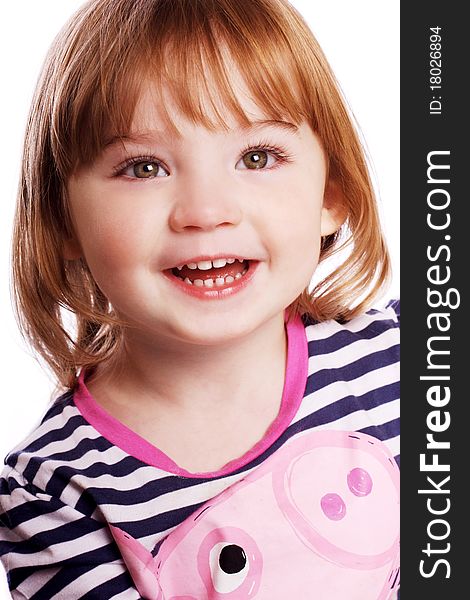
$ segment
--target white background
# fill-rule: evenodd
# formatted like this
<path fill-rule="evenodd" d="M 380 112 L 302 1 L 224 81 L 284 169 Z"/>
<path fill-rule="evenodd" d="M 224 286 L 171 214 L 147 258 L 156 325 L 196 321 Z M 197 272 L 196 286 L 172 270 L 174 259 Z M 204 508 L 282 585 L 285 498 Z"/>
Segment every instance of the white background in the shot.
<path fill-rule="evenodd" d="M 5 455 L 24 438 L 37 423 L 46 409 L 55 384 L 31 355 L 18 333 L 11 306 L 9 287 L 9 263 L 11 231 L 22 141 L 28 109 L 36 79 L 46 52 L 54 36 L 68 17 L 82 4 L 82 0 L 24 0 L 20 3 L 3 2 L 0 35 L 0 54 L 2 81 L 0 100 L 1 129 L 0 158 L 2 185 L 0 209 L 0 367 L 1 385 L 0 442 L 0 470 Z M 330 62 L 359 125 L 368 153 L 384 226 L 392 257 L 394 278 L 387 297 L 398 297 L 399 293 L 399 0 L 384 3 L 371 0 L 292 0 L 294 4 L 307 20 Z M 0 600 L 10 599 L 4 576 L 0 575 Z"/>

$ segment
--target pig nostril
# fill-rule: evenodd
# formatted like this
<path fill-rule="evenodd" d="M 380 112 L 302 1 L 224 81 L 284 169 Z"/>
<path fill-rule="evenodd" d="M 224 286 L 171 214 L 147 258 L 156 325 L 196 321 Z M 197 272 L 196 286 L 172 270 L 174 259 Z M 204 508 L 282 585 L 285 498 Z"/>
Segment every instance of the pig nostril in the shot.
<path fill-rule="evenodd" d="M 365 470 L 358 467 L 351 470 L 347 476 L 347 480 L 348 486 L 350 490 L 355 496 L 362 497 L 369 495 L 371 492 L 373 483 L 370 474 Z"/>
<path fill-rule="evenodd" d="M 331 520 L 337 521 L 343 519 L 346 514 L 346 506 L 343 500 L 338 494 L 334 493 L 330 493 L 323 496 L 321 500 L 321 507 L 325 516 Z"/>

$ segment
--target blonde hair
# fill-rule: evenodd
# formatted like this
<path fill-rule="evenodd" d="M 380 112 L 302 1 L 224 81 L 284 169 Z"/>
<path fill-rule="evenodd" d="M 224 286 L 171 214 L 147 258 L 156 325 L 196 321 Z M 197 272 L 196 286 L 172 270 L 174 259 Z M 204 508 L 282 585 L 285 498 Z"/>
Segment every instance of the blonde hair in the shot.
<path fill-rule="evenodd" d="M 237 0 L 93 0 L 85 4 L 64 27 L 53 44 L 46 59 L 31 108 L 26 135 L 13 242 L 13 279 L 17 313 L 22 331 L 53 370 L 61 385 L 73 388 L 79 368 L 93 367 L 113 354 L 122 339 L 122 324 L 93 278 L 84 260 L 64 260 L 64 241 L 73 234 L 65 189 L 73 170 L 96 159 L 109 138 L 128 133 L 143 80 L 155 79 L 157 92 L 169 88 L 175 107 L 193 122 L 212 128 L 226 125 L 219 110 L 221 104 L 243 122 L 250 123 L 233 90 L 227 67 L 227 53 L 241 74 L 254 100 L 272 120 L 289 117 L 296 125 L 305 119 L 324 145 L 329 176 L 342 188 L 348 219 L 339 232 L 322 240 L 320 261 L 347 245 L 351 248 L 348 258 L 310 292 L 306 289 L 290 308 L 291 314 L 310 315 L 314 320 L 350 319 L 370 305 L 389 275 L 389 260 L 379 222 L 376 205 L 363 150 L 328 63 L 308 26 L 287 0 L 258 0 L 244 3 Z M 64 323 L 64 308 L 75 316 L 76 326 L 74 335 Z M 212 101 L 216 121 L 210 121 L 201 98 Z M 170 114 L 166 113 L 167 125 L 176 129 Z M 205 75 L 208 66 L 211 77 L 210 85 Z M 162 96 L 158 105 L 166 110 Z"/>

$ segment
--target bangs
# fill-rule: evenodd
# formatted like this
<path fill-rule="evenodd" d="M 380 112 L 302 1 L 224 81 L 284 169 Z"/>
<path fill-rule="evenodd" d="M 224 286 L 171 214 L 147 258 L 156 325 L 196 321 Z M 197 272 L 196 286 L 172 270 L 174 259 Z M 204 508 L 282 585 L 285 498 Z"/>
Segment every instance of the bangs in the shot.
<path fill-rule="evenodd" d="M 159 57 L 160 66 L 148 73 L 152 80 L 156 81 L 158 90 L 167 89 L 177 111 L 194 123 L 213 129 L 227 126 L 225 118 L 227 113 L 242 124 L 248 125 L 251 121 L 239 102 L 241 85 L 245 88 L 250 97 L 266 116 L 274 120 L 290 119 L 297 125 L 306 115 L 305 107 L 301 107 L 301 82 L 296 75 L 299 71 L 280 28 L 273 27 L 261 5 L 250 6 L 247 20 L 247 7 L 237 3 L 230 3 L 231 13 L 207 14 L 205 3 L 195 2 L 190 16 L 194 18 L 193 23 L 182 14 L 180 21 L 173 12 L 171 24 L 164 28 L 165 36 L 158 47 L 149 47 L 150 54 Z M 166 109 L 169 103 L 161 101 L 166 121 L 170 128 L 176 128 L 171 115 Z"/>
<path fill-rule="evenodd" d="M 307 60 L 301 61 L 297 58 L 305 54 L 305 44 L 286 22 L 286 8 L 270 1 L 269 6 L 263 1 L 247 3 L 233 2 L 204 2 L 200 0 L 146 1 L 113 0 L 101 3 L 100 28 L 81 26 L 82 36 L 87 34 L 89 39 L 78 42 L 88 50 L 80 53 L 66 71 L 72 99 L 58 107 L 54 114 L 60 123 L 54 130 L 67 134 L 56 138 L 55 159 L 64 180 L 78 166 L 90 163 L 99 155 L 108 140 L 123 137 L 130 133 L 135 108 L 144 86 L 150 84 L 166 128 L 175 134 L 179 133 L 173 117 L 177 112 L 193 123 L 202 125 L 209 129 L 228 128 L 227 115 L 246 126 L 252 122 L 240 103 L 240 85 L 269 120 L 289 120 L 297 126 L 304 119 L 317 131 L 316 115 L 320 107 L 314 100 L 318 95 L 316 89 L 312 89 L 312 71 L 319 70 Z M 297 19 L 293 9 L 289 9 L 292 19 Z"/>

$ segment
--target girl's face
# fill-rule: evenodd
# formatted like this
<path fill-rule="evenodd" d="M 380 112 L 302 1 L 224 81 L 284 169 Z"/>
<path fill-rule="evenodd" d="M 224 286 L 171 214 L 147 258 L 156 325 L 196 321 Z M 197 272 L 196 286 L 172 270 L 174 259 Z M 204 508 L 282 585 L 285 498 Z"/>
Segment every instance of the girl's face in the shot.
<path fill-rule="evenodd" d="M 297 127 L 287 122 L 273 122 L 245 95 L 241 95 L 241 104 L 254 124 L 243 128 L 234 118 L 226 117 L 229 128 L 213 131 L 192 123 L 179 114 L 172 115 L 182 136 L 174 136 L 166 130 L 149 88 L 139 100 L 130 134 L 123 140 L 112 140 L 94 163 L 81 169 L 70 178 L 68 192 L 75 237 L 66 243 L 66 259 L 84 257 L 96 281 L 121 318 L 133 326 L 133 334 L 160 344 L 164 339 L 203 345 L 219 344 L 247 335 L 274 318 L 281 318 L 284 311 L 308 285 L 318 261 L 321 235 L 330 234 L 338 228 L 337 186 L 325 184 L 325 157 L 320 143 L 306 122 Z"/>

